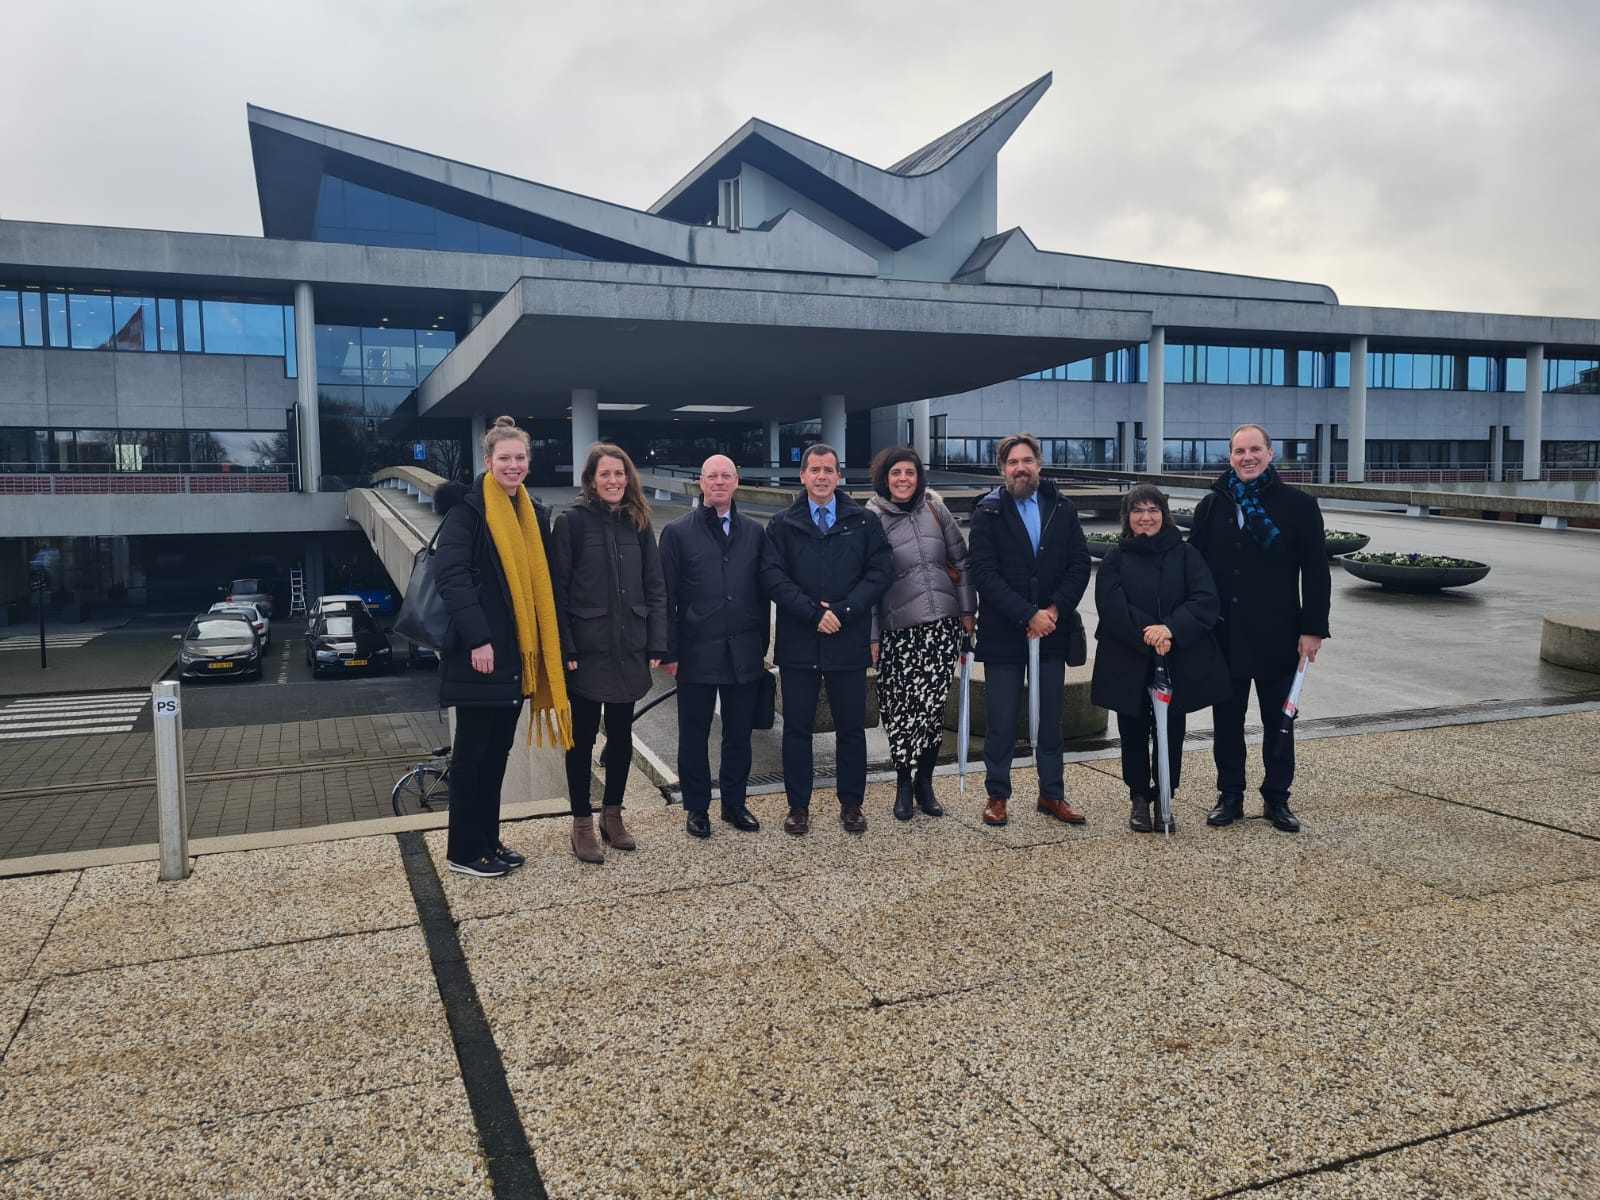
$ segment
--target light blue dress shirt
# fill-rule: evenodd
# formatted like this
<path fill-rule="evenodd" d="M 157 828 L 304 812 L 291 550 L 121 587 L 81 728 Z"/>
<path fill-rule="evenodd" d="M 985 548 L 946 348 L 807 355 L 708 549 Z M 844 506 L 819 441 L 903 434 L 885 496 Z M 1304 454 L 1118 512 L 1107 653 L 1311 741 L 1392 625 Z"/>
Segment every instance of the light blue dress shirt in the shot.
<path fill-rule="evenodd" d="M 1037 494 L 1026 499 L 1017 501 L 1018 511 L 1028 532 L 1034 553 L 1038 555 L 1041 536 L 1041 520 Z"/>

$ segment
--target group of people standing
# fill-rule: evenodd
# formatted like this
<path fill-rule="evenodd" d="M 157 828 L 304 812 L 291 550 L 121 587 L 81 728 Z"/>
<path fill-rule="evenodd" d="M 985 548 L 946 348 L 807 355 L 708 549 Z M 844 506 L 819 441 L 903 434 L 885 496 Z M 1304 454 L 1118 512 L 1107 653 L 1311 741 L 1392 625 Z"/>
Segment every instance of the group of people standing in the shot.
<path fill-rule="evenodd" d="M 922 458 L 907 446 L 881 452 L 871 465 L 872 496 L 862 505 L 842 491 L 838 452 L 819 442 L 801 454 L 802 493 L 763 527 L 737 509 L 738 468 L 719 454 L 702 465 L 700 506 L 664 527 L 658 547 L 637 469 L 620 446 L 595 444 L 582 471 L 580 499 L 555 518 L 525 491 L 528 436 L 505 416 L 483 438 L 485 473 L 473 484 L 440 487 L 437 575 L 451 621 L 441 660 L 441 704 L 457 709 L 447 856 L 452 871 L 500 876 L 526 861 L 498 838 L 499 792 L 523 703 L 531 705 L 529 734 L 565 750 L 574 855 L 591 864 L 637 845 L 622 818 L 634 710 L 657 666 L 676 679 L 679 769 L 688 835 L 711 836 L 711 718 L 721 708 L 720 820 L 742 832 L 761 828 L 746 804 L 753 727 L 771 643 L 782 692 L 786 833 L 809 833 L 816 715 L 824 691 L 835 733 L 836 791 L 844 831 L 865 833 L 867 668 L 877 665 L 879 705 L 897 775 L 893 816 L 944 815 L 931 784 L 955 663 L 971 638 L 986 675 L 985 824 L 1007 824 L 1013 738 L 1026 688 L 1039 696 L 1037 811 L 1073 825 L 1087 820 L 1065 799 L 1061 721 L 1066 667 L 1087 661 L 1087 639 L 1077 608 L 1089 584 L 1091 559 L 1074 504 L 1043 477 L 1039 441 L 1023 432 L 999 443 L 1000 485 L 975 505 L 968 539 L 928 483 Z M 1292 733 L 1279 734 L 1276 716 L 1302 656 L 1314 660 L 1327 629 L 1330 583 L 1316 501 L 1277 478 L 1267 431 L 1246 424 L 1230 440 L 1230 469 L 1199 504 L 1189 542 L 1182 541 L 1161 490 L 1140 484 L 1123 497 L 1121 537 L 1102 562 L 1095 591 L 1100 624 L 1091 698 L 1116 713 L 1133 830 L 1150 831 L 1155 784 L 1148 686 L 1159 656 L 1173 681 L 1172 787 L 1181 771 L 1182 713 L 1213 707 L 1218 799 L 1207 823 L 1222 827 L 1244 816 L 1244 714 L 1254 687 L 1266 726 L 1265 816 L 1280 830 L 1299 829 L 1288 802 L 1293 775 Z M 593 748 L 602 724 L 607 731 L 598 837 L 591 793 Z M 1030 641 L 1038 642 L 1038 678 L 1029 678 Z"/>

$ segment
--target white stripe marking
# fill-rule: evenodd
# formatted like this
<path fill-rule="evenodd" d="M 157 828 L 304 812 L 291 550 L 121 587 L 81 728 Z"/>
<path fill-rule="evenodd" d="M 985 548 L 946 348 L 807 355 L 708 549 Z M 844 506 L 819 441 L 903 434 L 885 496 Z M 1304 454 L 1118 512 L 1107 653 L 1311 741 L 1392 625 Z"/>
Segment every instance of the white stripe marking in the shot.
<path fill-rule="evenodd" d="M 128 733 L 132 731 L 132 725 L 118 725 L 116 726 L 102 726 L 82 729 L 25 731 L 13 732 L 0 732 L 0 740 L 12 740 L 30 738 L 36 739 L 89 734 L 114 733 Z"/>
<path fill-rule="evenodd" d="M 101 714 L 79 719 L 64 719 L 60 718 L 34 719 L 0 718 L 0 728 L 9 729 L 36 728 L 68 728 L 80 726 L 95 726 L 122 719 L 130 729 L 136 717 L 128 714 Z"/>

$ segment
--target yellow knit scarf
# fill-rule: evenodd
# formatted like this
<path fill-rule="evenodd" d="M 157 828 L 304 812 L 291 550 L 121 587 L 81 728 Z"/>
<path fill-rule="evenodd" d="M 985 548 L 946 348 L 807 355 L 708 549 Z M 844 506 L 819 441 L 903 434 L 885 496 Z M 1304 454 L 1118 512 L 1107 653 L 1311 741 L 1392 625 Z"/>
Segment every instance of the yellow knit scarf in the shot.
<path fill-rule="evenodd" d="M 504 572 L 511 597 L 522 664 L 523 694 L 530 698 L 529 743 L 533 742 L 537 728 L 538 744 L 543 746 L 546 725 L 551 735 L 551 745 L 569 749 L 573 746 L 572 717 L 566 687 L 551 578 L 533 503 L 521 485 L 511 498 L 487 472 L 483 480 L 483 496 L 487 525 Z"/>

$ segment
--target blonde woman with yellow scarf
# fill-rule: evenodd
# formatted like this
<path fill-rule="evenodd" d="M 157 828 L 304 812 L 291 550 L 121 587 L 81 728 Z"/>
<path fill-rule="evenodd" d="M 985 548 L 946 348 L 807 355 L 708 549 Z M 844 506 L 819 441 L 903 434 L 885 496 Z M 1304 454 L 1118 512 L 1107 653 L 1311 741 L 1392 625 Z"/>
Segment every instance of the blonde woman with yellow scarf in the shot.
<path fill-rule="evenodd" d="M 440 704 L 457 710 L 452 761 L 447 859 L 451 870 L 479 877 L 499 877 L 524 864 L 525 858 L 506 847 L 499 837 L 500 791 L 524 699 L 531 704 L 529 738 L 565 750 L 572 746 L 572 726 L 547 549 L 550 533 L 549 512 L 522 488 L 529 464 L 529 436 L 503 415 L 482 438 L 485 471 L 471 486 L 453 483 L 438 488 L 434 507 L 445 516 L 437 541 L 436 576 L 451 621 L 440 663 Z"/>

